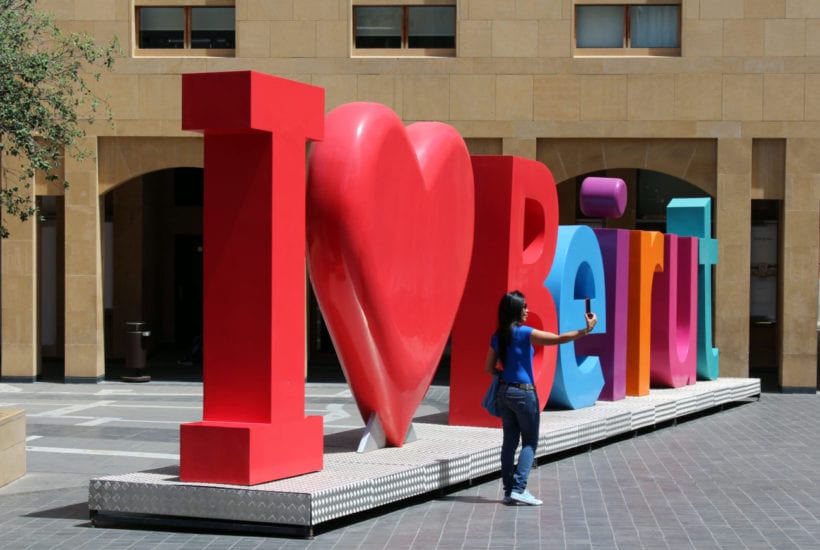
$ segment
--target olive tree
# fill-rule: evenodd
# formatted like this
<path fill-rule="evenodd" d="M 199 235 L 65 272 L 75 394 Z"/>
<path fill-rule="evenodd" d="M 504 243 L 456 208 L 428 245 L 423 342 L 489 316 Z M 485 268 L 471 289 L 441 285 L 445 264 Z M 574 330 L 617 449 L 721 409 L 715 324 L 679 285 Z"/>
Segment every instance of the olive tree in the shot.
<path fill-rule="evenodd" d="M 0 195 L 0 236 L 7 237 L 8 231 L 5 220 L 13 216 L 25 221 L 37 212 L 30 187 L 37 173 L 55 184 L 67 187 L 68 183 L 55 175 L 64 156 L 81 159 L 90 153 L 78 146 L 78 140 L 85 135 L 84 123 L 92 123 L 100 111 L 111 118 L 107 103 L 95 94 L 89 83 L 100 78 L 100 70 L 111 68 L 118 46 L 116 39 L 109 44 L 101 45 L 85 33 L 69 33 L 61 30 L 50 15 L 38 9 L 37 0 L 0 0 L 0 167 L 3 171 Z M 13 162 L 8 162 L 9 157 L 19 157 Z"/>

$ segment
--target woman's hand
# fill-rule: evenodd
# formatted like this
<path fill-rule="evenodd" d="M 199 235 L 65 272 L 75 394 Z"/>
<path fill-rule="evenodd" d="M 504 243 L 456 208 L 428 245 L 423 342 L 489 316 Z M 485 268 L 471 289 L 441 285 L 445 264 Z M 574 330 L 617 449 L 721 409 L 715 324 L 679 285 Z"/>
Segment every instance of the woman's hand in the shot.
<path fill-rule="evenodd" d="M 587 326 L 586 331 L 587 334 L 591 332 L 597 323 L 597 318 L 596 313 L 590 312 L 585 314 L 585 318 Z"/>

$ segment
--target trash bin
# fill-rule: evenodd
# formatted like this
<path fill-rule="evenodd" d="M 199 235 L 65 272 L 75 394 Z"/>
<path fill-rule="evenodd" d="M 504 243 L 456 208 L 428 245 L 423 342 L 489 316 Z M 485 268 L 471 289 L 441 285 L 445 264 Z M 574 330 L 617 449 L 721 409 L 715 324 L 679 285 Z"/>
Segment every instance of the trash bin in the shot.
<path fill-rule="evenodd" d="M 127 330 L 126 372 L 127 374 L 121 377 L 122 381 L 129 382 L 147 382 L 151 380 L 150 376 L 144 374 L 146 364 L 144 343 L 146 338 L 150 336 L 150 331 L 145 330 L 146 322 L 126 322 Z"/>

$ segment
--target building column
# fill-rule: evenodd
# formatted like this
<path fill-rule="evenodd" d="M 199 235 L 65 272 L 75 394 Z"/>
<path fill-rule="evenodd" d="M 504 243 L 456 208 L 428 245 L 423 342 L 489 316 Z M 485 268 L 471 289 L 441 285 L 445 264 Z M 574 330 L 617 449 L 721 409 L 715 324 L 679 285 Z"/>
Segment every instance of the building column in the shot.
<path fill-rule="evenodd" d="M 716 237 L 718 241 L 718 262 L 715 269 L 716 276 L 715 309 L 715 345 L 719 350 L 720 375 L 726 377 L 747 377 L 749 373 L 749 322 L 751 237 L 752 139 L 718 139 L 716 210 Z"/>
<path fill-rule="evenodd" d="M 96 137 L 87 137 L 80 140 L 78 146 L 93 153 L 89 159 L 77 160 L 67 156 L 65 160 L 65 176 L 70 185 L 65 194 L 65 382 L 98 382 L 104 378 L 105 368 L 104 362 L 102 270 L 101 244 L 100 203 L 98 191 L 97 142 Z"/>
<path fill-rule="evenodd" d="M 815 298 L 818 294 L 817 268 L 819 241 L 818 235 L 820 187 L 820 159 L 817 154 L 820 143 L 818 139 L 788 139 L 786 143 L 786 161 L 785 194 L 783 218 L 783 245 L 782 267 L 779 277 L 782 282 L 782 334 L 780 384 L 784 392 L 815 392 L 817 383 L 817 337 L 818 303 Z"/>
<path fill-rule="evenodd" d="M 41 371 L 38 319 L 37 233 L 38 225 L 35 216 L 25 221 L 7 216 L 4 220 L 11 235 L 0 244 L 0 285 L 2 293 L 0 300 L 2 312 L 2 357 L 0 361 L 0 379 L 5 382 L 34 382 Z M 18 180 L 21 166 L 7 157 L 4 161 L 6 170 L 2 170 L 3 185 L 21 185 Z M 34 180 L 28 189 L 21 189 L 21 193 L 27 193 L 34 199 Z"/>

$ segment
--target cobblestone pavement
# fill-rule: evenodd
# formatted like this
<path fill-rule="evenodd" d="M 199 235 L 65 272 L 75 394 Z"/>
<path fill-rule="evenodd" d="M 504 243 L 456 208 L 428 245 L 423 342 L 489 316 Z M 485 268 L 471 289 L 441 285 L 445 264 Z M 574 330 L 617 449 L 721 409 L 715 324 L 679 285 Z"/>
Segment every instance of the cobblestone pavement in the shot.
<path fill-rule="evenodd" d="M 88 479 L 102 475 L 126 473 L 167 466 L 178 462 L 178 423 L 201 420 L 202 384 L 191 382 L 153 382 L 141 385 L 106 382 L 94 385 L 35 384 L 0 384 L 0 408 L 25 408 L 27 416 L 27 476 L 0 489 L 0 548 L 6 550 L 39 549 L 257 549 L 546 548 L 599 549 L 820 548 L 820 396 L 764 393 L 760 399 L 542 462 L 531 474 L 529 490 L 545 501 L 542 507 L 502 506 L 500 481 L 495 477 L 451 492 L 413 500 L 374 513 L 322 526 L 311 541 L 263 535 L 179 531 L 118 526 L 94 528 L 88 520 Z M 346 385 L 313 383 L 307 386 L 307 414 L 323 414 L 327 433 L 364 427 Z M 433 387 L 418 416 L 446 411 L 447 387 Z"/>

